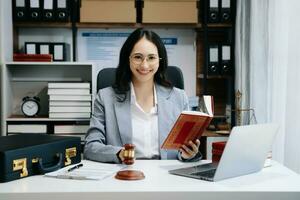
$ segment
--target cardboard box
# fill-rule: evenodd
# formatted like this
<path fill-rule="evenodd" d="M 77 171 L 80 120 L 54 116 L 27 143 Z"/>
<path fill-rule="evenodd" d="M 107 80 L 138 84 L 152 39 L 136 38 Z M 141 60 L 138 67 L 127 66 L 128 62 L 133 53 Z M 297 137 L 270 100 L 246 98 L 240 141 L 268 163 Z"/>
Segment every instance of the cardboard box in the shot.
<path fill-rule="evenodd" d="M 198 0 L 144 0 L 143 17 L 142 19 L 143 23 L 198 23 L 198 11 L 197 4 Z"/>
<path fill-rule="evenodd" d="M 135 0 L 81 0 L 80 15 L 80 22 L 89 23 L 135 23 L 136 21 L 136 15 Z"/>

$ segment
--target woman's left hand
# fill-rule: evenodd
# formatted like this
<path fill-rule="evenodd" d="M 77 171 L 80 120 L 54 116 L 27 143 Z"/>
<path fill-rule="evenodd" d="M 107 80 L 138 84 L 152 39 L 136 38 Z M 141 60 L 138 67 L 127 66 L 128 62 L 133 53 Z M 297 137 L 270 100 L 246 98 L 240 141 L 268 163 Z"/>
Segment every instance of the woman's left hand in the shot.
<path fill-rule="evenodd" d="M 184 159 L 189 159 L 193 157 L 198 153 L 200 144 L 200 140 L 198 139 L 196 139 L 195 142 L 191 141 L 189 141 L 188 145 L 182 145 L 179 151 L 181 152 L 181 157 Z"/>

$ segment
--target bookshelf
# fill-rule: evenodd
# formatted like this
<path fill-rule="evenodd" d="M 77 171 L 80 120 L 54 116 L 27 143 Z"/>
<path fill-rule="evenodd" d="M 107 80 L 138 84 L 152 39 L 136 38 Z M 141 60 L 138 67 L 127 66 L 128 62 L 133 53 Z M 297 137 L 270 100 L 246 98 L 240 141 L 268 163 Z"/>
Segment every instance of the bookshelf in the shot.
<path fill-rule="evenodd" d="M 7 132 L 7 126 L 10 124 L 45 124 L 47 127 L 47 133 L 51 133 L 54 125 L 64 122 L 68 124 L 72 123 L 76 124 L 81 123 L 88 122 L 90 119 L 74 119 L 70 118 L 66 119 L 52 119 L 48 117 L 49 105 L 49 97 L 47 93 L 47 86 L 49 82 L 91 82 L 91 94 L 95 95 L 96 91 L 95 84 L 95 77 L 93 77 L 93 63 L 65 62 L 9 62 L 3 64 L 1 81 L 2 99 L 2 103 L 1 107 L 2 113 L 2 132 L 5 136 Z M 39 114 L 35 117 L 26 117 L 22 114 L 21 109 L 22 99 L 26 96 L 36 96 L 40 98 L 40 102 L 41 108 Z"/>
<path fill-rule="evenodd" d="M 234 72 L 230 75 L 208 75 L 206 68 L 208 61 L 207 49 L 210 41 L 230 43 L 232 47 L 231 51 L 232 55 L 232 59 L 234 62 L 234 48 L 235 20 L 233 19 L 231 23 L 205 23 L 206 18 L 202 16 L 207 14 L 207 0 L 196 1 L 197 3 L 199 19 L 197 23 L 172 23 L 168 22 L 144 23 L 142 19 L 143 9 L 137 8 L 137 15 L 136 23 L 128 22 L 80 22 L 79 15 L 71 16 L 70 22 L 12 22 L 11 25 L 13 32 L 11 36 L 13 52 L 18 52 L 26 39 L 30 40 L 35 39 L 37 43 L 46 38 L 50 38 L 55 42 L 65 42 L 70 44 L 70 57 L 72 62 L 46 63 L 35 63 L 21 62 L 15 63 L 13 62 L 3 63 L 2 70 L 2 78 L 1 82 L 2 86 L 2 134 L 6 135 L 6 127 L 7 123 L 17 123 L 21 122 L 26 123 L 44 123 L 48 124 L 63 123 L 70 123 L 81 120 L 70 119 L 66 119 L 62 121 L 47 118 L 48 113 L 44 110 L 41 113 L 42 117 L 32 118 L 23 118 L 17 108 L 21 98 L 25 92 L 42 90 L 48 81 L 73 80 L 79 80 L 81 79 L 93 82 L 96 76 L 95 71 L 90 63 L 77 63 L 77 53 L 78 47 L 76 43 L 78 30 L 91 28 L 96 29 L 132 29 L 144 27 L 152 29 L 173 29 L 171 28 L 194 30 L 196 37 L 195 45 L 196 49 L 196 89 L 195 94 L 198 96 L 205 94 L 209 94 L 215 96 L 215 103 L 216 115 L 227 119 L 226 122 L 234 126 L 235 122 L 234 113 L 230 111 L 235 108 L 234 101 Z M 206 137 L 224 137 L 212 131 L 208 131 L 204 141 L 202 143 L 206 142 Z M 15 87 L 21 84 L 24 89 L 20 94 L 16 95 Z M 235 1 L 232 0 L 233 9 L 232 16 L 235 16 Z M 75 66 L 76 70 L 73 71 L 71 66 Z M 88 68 L 87 72 L 81 71 Z M 92 83 L 93 89 L 96 84 Z M 7 16 L 11 21 L 11 16 Z M 60 76 L 64 73 L 65 77 Z M 92 93 L 96 92 L 94 88 Z M 9 2 L 4 3 L 9 5 Z M 52 128 L 47 129 L 52 131 Z M 72 2 L 79 2 L 78 0 Z M 71 13 L 77 13 L 72 11 Z"/>

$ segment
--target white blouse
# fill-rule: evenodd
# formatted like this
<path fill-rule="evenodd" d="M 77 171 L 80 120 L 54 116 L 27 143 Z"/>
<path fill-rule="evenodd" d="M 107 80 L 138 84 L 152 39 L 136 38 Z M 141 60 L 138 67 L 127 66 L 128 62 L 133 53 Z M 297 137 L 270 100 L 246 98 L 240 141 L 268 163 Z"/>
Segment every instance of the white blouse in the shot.
<path fill-rule="evenodd" d="M 137 102 L 133 85 L 131 82 L 131 104 L 132 126 L 132 140 L 135 147 L 135 158 L 153 158 L 159 156 L 159 143 L 158 124 L 157 101 L 156 90 L 154 85 L 154 105 L 151 109 L 149 113 L 145 112 Z"/>

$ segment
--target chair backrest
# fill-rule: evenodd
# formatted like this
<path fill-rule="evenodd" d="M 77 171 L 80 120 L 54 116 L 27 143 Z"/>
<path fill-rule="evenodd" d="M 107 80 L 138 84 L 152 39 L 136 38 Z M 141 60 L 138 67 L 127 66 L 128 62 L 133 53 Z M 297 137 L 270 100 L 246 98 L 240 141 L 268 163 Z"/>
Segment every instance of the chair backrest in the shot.
<path fill-rule="evenodd" d="M 111 86 L 114 84 L 115 80 L 116 68 L 104 68 L 98 73 L 97 80 L 97 91 L 100 89 Z M 175 66 L 169 66 L 167 69 L 166 73 L 166 77 L 173 85 L 174 86 L 181 89 L 184 89 L 184 82 L 183 75 L 181 69 Z"/>

